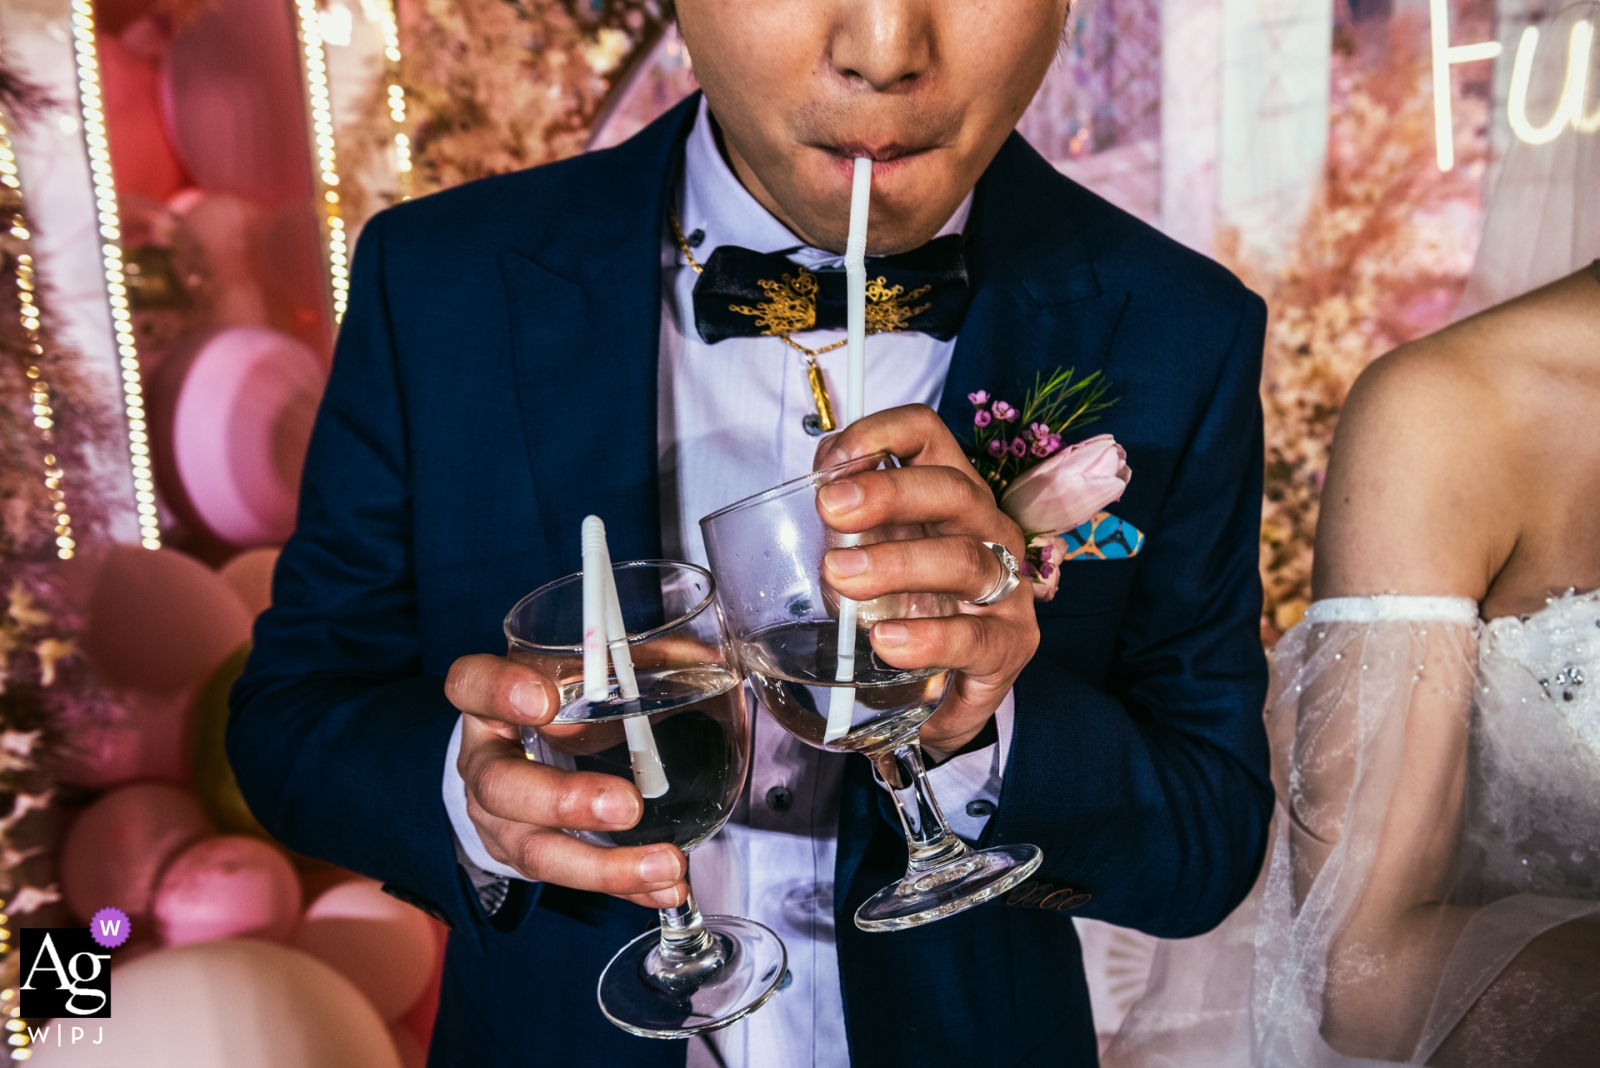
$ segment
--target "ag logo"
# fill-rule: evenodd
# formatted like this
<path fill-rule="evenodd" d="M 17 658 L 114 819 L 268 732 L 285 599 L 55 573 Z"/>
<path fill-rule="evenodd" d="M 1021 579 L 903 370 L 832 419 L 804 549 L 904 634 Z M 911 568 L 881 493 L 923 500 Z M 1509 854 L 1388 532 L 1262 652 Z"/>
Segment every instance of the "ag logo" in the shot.
<path fill-rule="evenodd" d="M 98 945 L 85 927 L 67 928 L 21 928 L 21 969 L 23 980 L 20 988 L 21 1016 L 33 1018 L 109 1018 L 111 1014 L 110 952 Z"/>

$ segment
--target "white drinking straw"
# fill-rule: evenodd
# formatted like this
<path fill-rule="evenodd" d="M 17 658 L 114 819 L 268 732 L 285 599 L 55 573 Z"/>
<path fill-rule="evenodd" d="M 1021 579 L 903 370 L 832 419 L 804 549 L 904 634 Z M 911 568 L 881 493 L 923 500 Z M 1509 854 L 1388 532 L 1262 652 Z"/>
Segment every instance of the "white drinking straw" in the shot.
<path fill-rule="evenodd" d="M 642 714 L 624 718 L 623 722 L 636 784 L 643 798 L 656 798 L 665 795 L 669 788 L 664 768 L 648 717 Z M 608 551 L 603 542 L 602 546 L 606 554 L 604 573 L 606 580 L 607 602 L 606 628 L 608 646 L 619 685 L 620 695 L 624 701 L 636 701 L 640 695 L 620 606 L 620 600 Z"/>
<path fill-rule="evenodd" d="M 619 695 L 623 701 L 637 700 L 640 695 L 620 606 L 620 599 L 602 525 L 600 547 L 605 599 L 605 637 L 613 668 L 618 681 Z"/>
<path fill-rule="evenodd" d="M 604 525 L 598 516 L 590 515 L 583 520 L 581 532 L 582 566 L 584 695 L 589 703 L 603 703 L 609 696 L 605 633 L 606 597 L 605 568 L 606 550 Z"/>
<path fill-rule="evenodd" d="M 610 693 L 605 664 L 608 650 L 618 681 L 619 697 L 624 701 L 637 701 L 640 696 L 607 543 L 603 522 L 591 514 L 583 524 L 585 671 L 585 695 L 589 701 L 604 700 Z M 636 783 L 643 798 L 657 798 L 668 792 L 668 785 L 664 769 L 648 718 L 643 714 L 624 717 L 623 723 Z M 591 597 L 591 573 L 598 588 L 598 605 Z M 599 696 L 594 697 L 597 677 Z M 592 671 L 591 666 L 597 656 L 598 664 Z M 598 650 L 591 656 L 591 645 Z"/>
<path fill-rule="evenodd" d="M 845 259 L 847 282 L 847 345 L 848 361 L 844 424 L 849 425 L 863 416 L 865 384 L 865 257 L 872 171 L 872 159 L 855 158 L 850 214 Z M 841 597 L 839 606 L 836 682 L 852 681 L 854 677 L 857 613 L 857 601 Z M 845 736 L 852 727 L 855 692 L 854 687 L 835 687 L 830 692 L 830 702 L 824 741 L 829 744 Z M 848 535 L 842 541 L 843 547 L 852 547 L 860 542 L 858 536 Z"/>

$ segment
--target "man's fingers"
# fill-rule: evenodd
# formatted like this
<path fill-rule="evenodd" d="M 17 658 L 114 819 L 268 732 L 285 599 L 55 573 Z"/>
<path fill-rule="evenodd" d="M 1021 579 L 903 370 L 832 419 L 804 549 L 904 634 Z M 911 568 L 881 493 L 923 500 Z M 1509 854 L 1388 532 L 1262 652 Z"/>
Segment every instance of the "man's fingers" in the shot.
<path fill-rule="evenodd" d="M 942 702 L 931 718 L 924 723 L 919 733 L 924 746 L 953 752 L 972 740 L 991 716 L 1010 688 L 1009 684 L 976 680 L 964 674 L 952 673 Z"/>
<path fill-rule="evenodd" d="M 883 542 L 863 547 L 831 550 L 824 558 L 824 577 L 829 585 L 843 595 L 863 602 L 889 593 L 916 592 L 951 594 L 965 601 L 977 600 L 994 590 L 1006 573 L 995 553 L 976 537 L 962 536 Z"/>
<path fill-rule="evenodd" d="M 619 895 L 629 902 L 649 908 L 670 908 L 683 904 L 688 894 L 688 882 L 684 881 L 669 889 L 648 894 L 628 895 Z"/>
<path fill-rule="evenodd" d="M 819 448 L 818 467 L 830 466 L 883 449 L 910 465 L 945 465 L 961 471 L 981 486 L 981 481 L 951 433 L 933 409 L 920 403 L 890 409 L 864 417 Z"/>
<path fill-rule="evenodd" d="M 456 708 L 471 714 L 523 725 L 540 725 L 552 718 L 559 709 L 559 694 L 550 680 L 531 668 L 499 656 L 480 654 L 461 657 L 452 664 L 445 683 L 445 695 Z"/>
<path fill-rule="evenodd" d="M 509 862 L 531 878 L 568 887 L 622 896 L 649 895 L 666 891 L 668 897 L 676 897 L 675 889 L 684 881 L 687 865 L 684 855 L 671 844 L 627 847 L 603 847 L 589 844 L 562 832 L 529 828 L 501 845 L 510 855 Z"/>
<path fill-rule="evenodd" d="M 671 844 L 610 848 L 585 843 L 561 829 L 614 831 L 638 821 L 639 803 L 634 787 L 612 776 L 563 772 L 510 755 L 474 760 L 467 790 L 467 812 L 490 856 L 535 880 L 616 895 L 645 906 L 661 908 L 681 904 L 687 895 L 686 860 Z M 527 792 L 537 797 L 551 784 L 575 800 L 575 812 L 563 826 L 537 825 L 495 813 L 482 802 L 486 792 L 492 805 L 517 812 L 525 799 L 517 796 L 523 787 L 535 787 Z M 593 818 L 593 786 L 598 785 L 602 793 L 614 791 L 620 781 L 633 809 L 623 820 L 610 821 Z M 535 770 L 532 783 L 521 781 L 527 777 L 504 773 L 500 762 L 519 762 Z M 580 816 L 583 800 L 591 801 L 590 817 Z M 595 784 L 592 779 L 608 779 L 612 782 Z M 495 791 L 505 790 L 509 798 Z"/>
<path fill-rule="evenodd" d="M 990 491 L 949 466 L 923 466 L 867 472 L 824 485 L 818 490 L 817 505 L 820 516 L 828 526 L 843 533 L 862 532 L 881 525 L 937 524 L 943 532 L 993 535 L 999 515 Z"/>
<path fill-rule="evenodd" d="M 633 783 L 605 773 L 567 771 L 526 759 L 510 744 L 502 746 L 484 745 L 469 758 L 469 766 L 462 771 L 469 798 L 495 817 L 539 827 L 597 831 L 618 831 L 635 825 L 644 811 L 641 797 Z"/>
<path fill-rule="evenodd" d="M 1038 629 L 1002 615 L 961 614 L 946 617 L 894 620 L 877 623 L 872 630 L 871 639 L 875 653 L 888 664 L 905 669 L 948 667 L 977 678 L 1011 675 L 1030 659 L 1037 646 Z"/>

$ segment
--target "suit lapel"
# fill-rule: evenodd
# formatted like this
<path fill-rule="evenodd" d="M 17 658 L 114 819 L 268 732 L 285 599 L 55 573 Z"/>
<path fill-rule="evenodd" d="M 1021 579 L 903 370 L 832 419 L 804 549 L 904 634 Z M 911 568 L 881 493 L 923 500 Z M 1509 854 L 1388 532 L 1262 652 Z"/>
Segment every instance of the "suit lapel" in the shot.
<path fill-rule="evenodd" d="M 1063 178 L 1014 132 L 1002 148 L 977 188 L 968 254 L 974 289 L 973 301 L 957 341 L 940 406 L 940 415 L 960 440 L 971 436 L 971 410 L 967 395 L 980 389 L 1018 405 L 1038 374 L 1070 366 L 1081 376 L 1104 368 L 1116 325 L 1129 296 L 1103 285 L 1073 206 L 1088 194 Z"/>
<path fill-rule="evenodd" d="M 664 211 L 678 168 L 678 153 L 698 105 L 697 93 L 623 146 L 559 165 L 590 169 L 593 174 L 561 184 L 574 191 L 567 201 L 544 206 L 545 228 L 499 256 L 509 306 L 518 395 L 538 510 L 538 529 L 528 533 L 543 544 L 542 558 L 552 577 L 580 569 L 579 530 L 582 518 L 592 512 L 606 520 L 612 556 L 617 561 L 661 556 L 660 508 L 657 477 L 657 372 L 661 302 L 660 259 Z"/>

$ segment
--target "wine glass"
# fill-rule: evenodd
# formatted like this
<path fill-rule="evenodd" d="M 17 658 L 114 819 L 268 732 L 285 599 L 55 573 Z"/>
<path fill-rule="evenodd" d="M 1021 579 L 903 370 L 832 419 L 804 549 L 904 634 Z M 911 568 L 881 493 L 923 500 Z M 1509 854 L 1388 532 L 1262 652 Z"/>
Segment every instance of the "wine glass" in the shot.
<path fill-rule="evenodd" d="M 686 853 L 713 836 L 728 818 L 743 788 L 749 760 L 748 710 L 709 572 L 686 562 L 640 561 L 617 564 L 613 572 L 640 696 L 625 700 L 613 672 L 603 702 L 584 698 L 582 573 L 571 575 L 541 587 L 518 602 L 503 622 L 511 659 L 536 669 L 557 684 L 562 707 L 550 723 L 520 732 L 526 757 L 565 770 L 598 771 L 634 781 L 643 796 L 643 813 L 634 827 L 612 832 L 569 832 L 602 847 L 672 842 Z M 723 1027 L 754 1012 L 773 995 L 787 970 L 786 948 L 773 930 L 746 918 L 700 915 L 691 890 L 683 905 L 661 909 L 661 926 L 623 946 L 602 972 L 597 992 L 601 1009 L 616 1026 L 645 1037 L 682 1038 Z"/>
<path fill-rule="evenodd" d="M 940 704 L 949 678 L 948 668 L 901 669 L 884 663 L 872 650 L 869 634 L 873 623 L 888 619 L 950 616 L 960 610 L 954 597 L 929 593 L 898 593 L 859 603 L 847 602 L 822 579 L 822 556 L 832 548 L 929 537 L 922 526 L 885 526 L 857 535 L 840 535 L 822 522 L 815 499 L 820 486 L 894 463 L 884 451 L 805 475 L 719 510 L 700 521 L 709 560 L 720 587 L 720 598 L 744 673 L 762 705 L 784 729 L 815 748 L 865 754 L 895 801 L 909 847 L 907 876 L 870 897 L 856 912 L 855 925 L 866 931 L 896 930 L 942 919 L 1007 892 L 1031 875 L 1043 859 L 1037 846 L 1016 843 L 975 851 L 950 830 L 927 777 L 919 739 L 919 729 Z M 840 618 L 854 628 L 853 643 L 839 649 Z"/>

